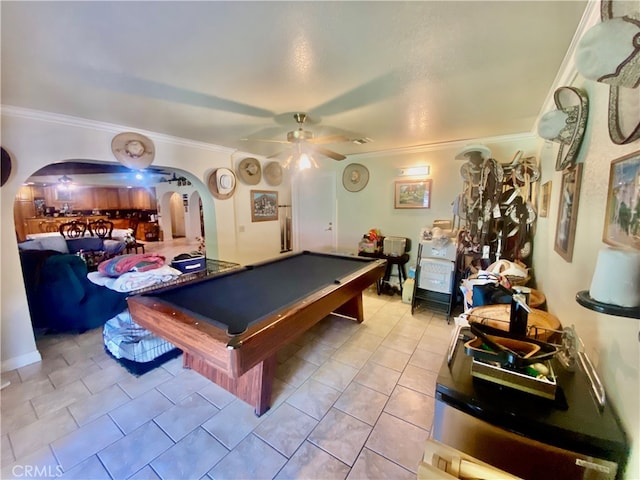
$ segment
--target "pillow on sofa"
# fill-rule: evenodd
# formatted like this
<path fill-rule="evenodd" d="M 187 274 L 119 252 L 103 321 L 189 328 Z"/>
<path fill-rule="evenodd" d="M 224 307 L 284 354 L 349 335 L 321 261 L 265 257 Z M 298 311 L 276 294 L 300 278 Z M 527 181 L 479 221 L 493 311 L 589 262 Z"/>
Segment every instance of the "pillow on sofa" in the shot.
<path fill-rule="evenodd" d="M 28 240 L 17 244 L 20 251 L 37 250 L 43 250 L 41 243 L 37 240 Z"/>
<path fill-rule="evenodd" d="M 111 257 L 119 254 L 123 252 L 126 248 L 126 244 L 124 241 L 111 239 L 103 239 L 103 249 L 108 256 Z"/>
<path fill-rule="evenodd" d="M 42 250 L 54 250 L 63 253 L 69 253 L 66 239 L 61 235 L 57 235 L 53 236 L 46 236 L 37 240 L 40 242 Z"/>

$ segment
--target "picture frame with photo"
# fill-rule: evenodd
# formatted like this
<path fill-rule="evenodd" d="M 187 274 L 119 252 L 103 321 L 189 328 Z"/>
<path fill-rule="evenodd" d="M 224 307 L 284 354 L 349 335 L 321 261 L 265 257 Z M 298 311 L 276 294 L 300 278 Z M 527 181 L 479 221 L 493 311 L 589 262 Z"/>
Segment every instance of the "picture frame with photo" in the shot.
<path fill-rule="evenodd" d="M 63 188 L 57 187 L 59 188 L 55 188 L 55 201 L 62 202 L 70 202 L 74 200 L 73 190 L 69 188 Z"/>
<path fill-rule="evenodd" d="M 422 179 L 420 180 L 403 180 L 395 182 L 394 208 L 399 209 L 426 209 L 430 208 L 431 198 L 431 193 L 432 179 Z"/>
<path fill-rule="evenodd" d="M 548 181 L 540 186 L 540 195 L 539 202 L 540 200 L 538 215 L 540 217 L 547 217 L 548 213 L 551 195 L 552 181 Z"/>
<path fill-rule="evenodd" d="M 254 190 L 250 190 L 251 200 L 251 222 L 278 221 L 278 191 Z"/>
<path fill-rule="evenodd" d="M 563 171 L 558 211 L 554 249 L 558 254 L 568 262 L 572 261 L 575 238 L 582 173 L 583 167 L 582 163 L 579 163 Z"/>
<path fill-rule="evenodd" d="M 603 240 L 606 244 L 617 247 L 629 247 L 640 251 L 640 150 L 611 161 L 603 234 Z"/>

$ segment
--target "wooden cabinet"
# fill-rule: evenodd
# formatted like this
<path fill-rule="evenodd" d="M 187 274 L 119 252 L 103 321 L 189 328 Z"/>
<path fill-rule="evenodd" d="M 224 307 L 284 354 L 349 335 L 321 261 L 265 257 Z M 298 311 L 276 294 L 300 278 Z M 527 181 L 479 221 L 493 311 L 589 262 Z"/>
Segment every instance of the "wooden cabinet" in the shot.
<path fill-rule="evenodd" d="M 137 239 L 143 241 L 159 241 L 159 227 L 157 222 L 140 222 L 136 236 Z"/>
<path fill-rule="evenodd" d="M 14 203 L 14 217 L 17 237 L 19 241 L 24 241 L 28 232 L 28 226 L 25 219 L 35 216 L 35 209 L 33 201 L 28 201 L 16 200 Z"/>
<path fill-rule="evenodd" d="M 27 201 L 32 202 L 34 197 L 33 194 L 33 188 L 30 186 L 26 186 L 24 185 L 19 188 L 15 200 L 18 201 Z"/>
<path fill-rule="evenodd" d="M 63 204 L 68 203 L 73 210 L 131 210 L 136 209 L 155 210 L 157 205 L 154 188 L 135 187 L 131 188 L 117 187 L 86 187 L 78 186 L 66 194 L 63 199 L 57 191 L 57 186 L 53 185 L 44 187 L 22 186 L 16 196 L 16 201 L 33 202 L 34 198 L 44 198 L 46 205 L 61 208 Z"/>
<path fill-rule="evenodd" d="M 131 208 L 142 209 L 156 209 L 156 203 L 155 192 L 153 188 L 136 187 L 131 189 L 130 190 Z"/>
<path fill-rule="evenodd" d="M 130 220 L 128 219 L 115 219 L 111 218 L 110 221 L 114 223 L 114 229 L 127 229 L 129 228 Z"/>
<path fill-rule="evenodd" d="M 94 204 L 94 208 L 101 210 L 105 210 L 116 209 L 120 208 L 120 206 L 117 189 L 110 188 L 104 187 L 94 187 L 93 190 Z"/>
<path fill-rule="evenodd" d="M 128 209 L 132 203 L 130 197 L 130 189 L 128 188 L 119 188 L 117 189 L 118 195 L 118 208 L 124 209 Z"/>
<path fill-rule="evenodd" d="M 44 187 L 38 186 L 21 186 L 15 198 L 14 209 L 14 214 L 16 233 L 19 240 L 24 241 L 28 233 L 44 233 L 48 231 L 56 231 L 59 224 L 69 220 L 64 217 L 55 218 L 51 217 L 36 218 L 34 198 L 44 198 L 44 202 L 47 206 L 61 209 L 66 202 L 72 210 L 88 213 L 93 210 L 101 210 L 104 214 L 104 210 L 155 210 L 157 204 L 155 196 L 155 189 L 140 187 L 129 188 L 119 187 L 100 187 L 78 186 L 71 191 L 65 193 L 64 198 L 58 193 L 56 184 Z M 116 224 L 114 228 L 129 228 L 129 219 L 124 219 L 113 220 Z M 145 231 L 142 227 L 137 232 L 139 240 L 145 240 Z"/>
<path fill-rule="evenodd" d="M 25 237 L 29 234 L 50 233 L 59 231 L 60 225 L 73 221 L 78 221 L 84 223 L 95 221 L 99 219 L 103 219 L 107 220 L 106 216 L 100 215 L 102 216 L 66 217 L 48 217 L 28 218 L 24 221 L 25 229 Z"/>

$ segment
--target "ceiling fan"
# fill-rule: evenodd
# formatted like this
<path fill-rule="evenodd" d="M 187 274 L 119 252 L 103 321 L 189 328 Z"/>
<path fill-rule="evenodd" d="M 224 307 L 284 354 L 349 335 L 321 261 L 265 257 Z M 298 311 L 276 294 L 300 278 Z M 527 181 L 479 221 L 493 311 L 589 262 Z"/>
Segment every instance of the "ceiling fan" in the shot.
<path fill-rule="evenodd" d="M 287 133 L 287 141 L 259 139 L 257 141 L 286 144 L 290 144 L 294 147 L 289 150 L 281 151 L 266 158 L 274 158 L 286 152 L 290 154 L 285 166 L 288 166 L 294 157 L 300 157 L 305 154 L 308 156 L 315 153 L 337 160 L 344 160 L 346 156 L 318 145 L 325 144 L 345 142 L 349 142 L 352 140 L 342 135 L 334 135 L 319 137 L 315 138 L 313 132 L 303 129 L 307 116 L 305 113 L 295 113 L 293 116 L 296 122 L 299 126 L 297 130 L 293 130 Z"/>

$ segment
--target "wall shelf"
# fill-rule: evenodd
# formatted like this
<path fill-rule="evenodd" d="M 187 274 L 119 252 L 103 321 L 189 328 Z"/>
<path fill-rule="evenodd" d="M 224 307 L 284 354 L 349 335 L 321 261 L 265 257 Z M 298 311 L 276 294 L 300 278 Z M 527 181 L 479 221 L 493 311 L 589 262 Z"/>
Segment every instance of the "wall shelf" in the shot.
<path fill-rule="evenodd" d="M 591 310 L 606 314 L 631 318 L 640 319 L 640 307 L 630 308 L 632 307 L 623 307 L 604 303 L 593 299 L 589 294 L 588 290 L 578 291 L 576 295 L 576 301 L 582 306 Z"/>

